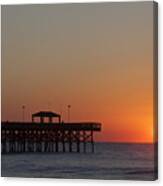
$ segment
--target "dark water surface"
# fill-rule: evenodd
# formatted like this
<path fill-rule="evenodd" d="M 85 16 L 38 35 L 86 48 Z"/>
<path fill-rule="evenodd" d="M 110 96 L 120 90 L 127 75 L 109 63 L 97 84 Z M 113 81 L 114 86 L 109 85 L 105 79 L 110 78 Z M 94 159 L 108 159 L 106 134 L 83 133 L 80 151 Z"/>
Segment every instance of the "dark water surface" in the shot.
<path fill-rule="evenodd" d="M 153 180 L 157 178 L 157 168 L 155 163 L 154 152 L 154 145 L 150 144 L 131 144 L 109 143 L 95 143 L 95 153 L 56 153 L 33 153 L 11 154 L 3 154 L 1 158 L 2 163 L 1 166 L 2 170 L 1 172 L 2 176 L 9 177 L 39 177 L 58 178 L 93 179 L 122 179 L 145 180 Z"/>

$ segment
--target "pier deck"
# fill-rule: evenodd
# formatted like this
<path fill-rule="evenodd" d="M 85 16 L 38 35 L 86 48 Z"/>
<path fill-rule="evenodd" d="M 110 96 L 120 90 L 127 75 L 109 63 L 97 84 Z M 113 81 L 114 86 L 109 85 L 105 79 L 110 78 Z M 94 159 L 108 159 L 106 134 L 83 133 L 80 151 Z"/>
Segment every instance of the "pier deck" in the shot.
<path fill-rule="evenodd" d="M 86 152 L 87 150 L 86 146 L 89 142 L 91 145 L 91 152 L 94 152 L 94 141 L 93 136 L 94 132 L 101 131 L 101 124 L 92 122 L 62 123 L 55 123 L 21 122 L 2 122 L 1 127 L 1 149 L 2 153 L 27 152 L 74 152 L 72 151 L 79 152 Z"/>

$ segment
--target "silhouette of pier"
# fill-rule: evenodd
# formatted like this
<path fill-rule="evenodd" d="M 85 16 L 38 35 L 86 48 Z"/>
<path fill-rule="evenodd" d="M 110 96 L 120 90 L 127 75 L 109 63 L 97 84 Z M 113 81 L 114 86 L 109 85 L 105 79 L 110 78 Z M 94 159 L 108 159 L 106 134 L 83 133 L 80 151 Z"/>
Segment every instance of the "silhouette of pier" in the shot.
<path fill-rule="evenodd" d="M 61 115 L 51 112 L 47 112 L 39 112 L 32 115 L 32 122 L 2 122 L 1 127 L 1 149 L 2 153 L 11 153 L 34 152 L 78 152 L 78 153 L 82 152 L 87 153 L 87 144 L 89 143 L 91 146 L 91 152 L 94 152 L 94 132 L 101 131 L 101 124 L 94 122 L 75 122 L 65 123 L 61 122 Z M 58 122 L 53 122 L 54 117 L 58 118 Z M 41 121 L 34 121 L 38 117 Z M 45 118 L 48 118 L 48 122 L 49 123 L 45 122 Z"/>

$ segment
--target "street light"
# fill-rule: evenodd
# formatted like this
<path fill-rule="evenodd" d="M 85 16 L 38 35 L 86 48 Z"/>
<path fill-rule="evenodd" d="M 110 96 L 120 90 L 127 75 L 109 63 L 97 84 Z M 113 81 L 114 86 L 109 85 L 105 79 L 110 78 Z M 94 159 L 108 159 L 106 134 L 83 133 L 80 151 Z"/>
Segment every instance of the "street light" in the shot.
<path fill-rule="evenodd" d="M 70 122 L 70 111 L 71 105 L 66 106 L 68 107 L 68 122 Z"/>
<path fill-rule="evenodd" d="M 22 108 L 22 119 L 24 123 L 25 117 L 25 105 L 23 105 Z"/>

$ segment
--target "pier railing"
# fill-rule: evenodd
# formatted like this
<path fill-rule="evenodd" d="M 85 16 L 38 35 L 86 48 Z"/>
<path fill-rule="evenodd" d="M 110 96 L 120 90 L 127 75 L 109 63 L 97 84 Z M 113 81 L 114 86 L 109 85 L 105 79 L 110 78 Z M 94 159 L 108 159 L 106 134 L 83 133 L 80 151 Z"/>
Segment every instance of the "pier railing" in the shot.
<path fill-rule="evenodd" d="M 67 123 L 46 123 L 34 122 L 36 123 L 30 122 L 2 122 L 1 127 L 1 129 L 54 129 L 75 130 L 87 130 L 100 131 L 101 129 L 101 125 L 100 123 L 90 122 Z"/>

